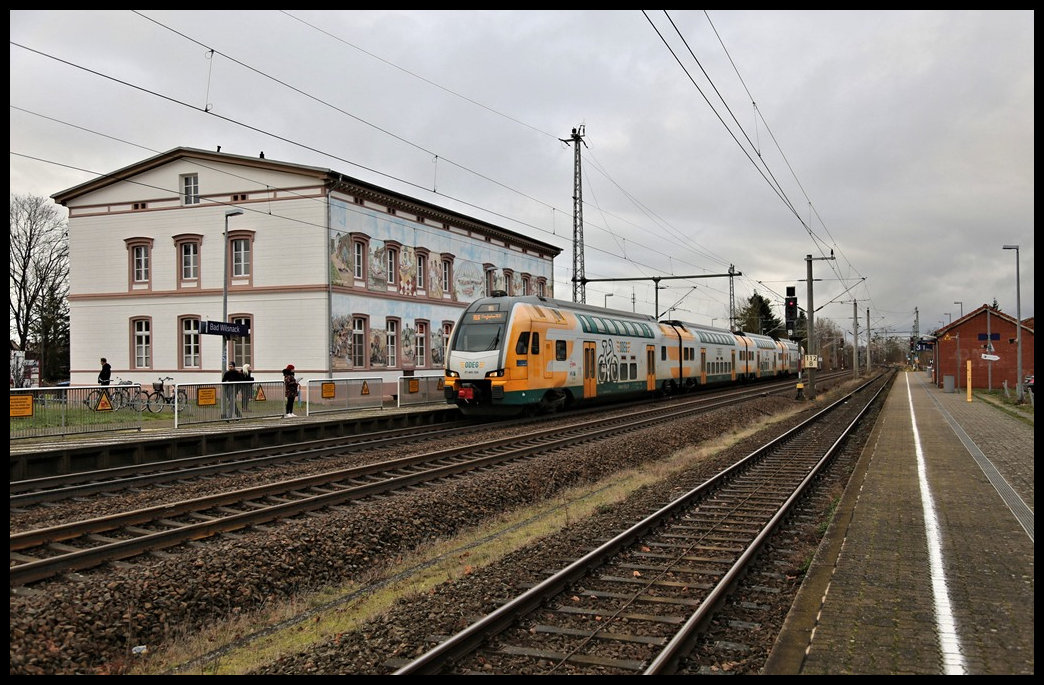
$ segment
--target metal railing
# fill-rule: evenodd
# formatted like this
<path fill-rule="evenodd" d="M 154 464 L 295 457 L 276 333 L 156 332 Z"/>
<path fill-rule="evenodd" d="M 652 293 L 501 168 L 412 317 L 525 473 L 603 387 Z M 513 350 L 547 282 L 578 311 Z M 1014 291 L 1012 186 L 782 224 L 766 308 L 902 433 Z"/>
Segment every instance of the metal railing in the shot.
<path fill-rule="evenodd" d="M 437 376 L 419 376 L 399 377 L 397 381 L 397 407 L 427 404 L 446 403 L 444 392 L 445 382 L 445 376 L 441 374 Z"/>
<path fill-rule="evenodd" d="M 140 384 L 126 382 L 105 386 L 45 387 L 11 388 L 9 406 L 11 439 L 125 430 L 141 430 L 145 401 Z"/>
<path fill-rule="evenodd" d="M 188 383 L 175 385 L 173 394 L 183 392 L 187 400 L 183 407 L 181 402 L 175 402 L 173 408 L 176 428 L 180 426 L 220 422 L 236 422 L 246 419 L 277 417 L 285 415 L 285 395 L 283 381 L 255 381 L 238 382 Z"/>
<path fill-rule="evenodd" d="M 357 409 L 366 409 L 383 408 L 384 391 L 382 378 L 340 378 L 309 380 L 301 383 L 301 394 L 306 404 L 306 415 Z"/>

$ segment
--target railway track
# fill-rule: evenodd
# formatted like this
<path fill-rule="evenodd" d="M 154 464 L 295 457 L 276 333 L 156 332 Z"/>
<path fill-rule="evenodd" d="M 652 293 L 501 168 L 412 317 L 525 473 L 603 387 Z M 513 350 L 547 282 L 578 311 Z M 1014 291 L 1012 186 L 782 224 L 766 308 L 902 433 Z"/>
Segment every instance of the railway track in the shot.
<path fill-rule="evenodd" d="M 654 405 L 646 410 L 599 419 L 586 419 L 491 442 L 438 451 L 299 478 L 246 489 L 14 534 L 11 538 L 10 585 L 24 585 L 67 572 L 76 571 L 240 529 L 410 487 L 583 442 L 590 441 L 742 402 L 769 392 L 764 386 L 674 403 Z M 127 487 L 119 478 L 119 487 Z"/>
<path fill-rule="evenodd" d="M 399 446 L 406 440 L 412 444 L 462 435 L 488 429 L 489 423 L 464 420 L 431 427 L 411 427 L 381 431 L 359 435 L 334 437 L 281 446 L 271 446 L 214 454 L 31 479 L 10 482 L 10 510 L 16 512 L 36 505 L 176 482 L 183 483 L 189 480 L 289 463 L 336 458 L 348 454 Z M 781 386 L 766 385 L 733 391 L 716 397 L 747 397 L 768 392 L 786 392 L 791 384 L 787 382 Z M 542 423 L 540 419 L 516 419 L 496 423 L 503 428 Z M 604 407 L 569 414 L 574 417 L 605 411 Z M 705 396 L 694 400 L 690 397 L 678 402 L 705 402 Z M 658 404 L 647 411 L 659 411 Z"/>
<path fill-rule="evenodd" d="M 707 623 L 755 559 L 761 546 L 807 491 L 894 376 L 890 374 L 867 383 L 695 489 L 546 578 L 533 580 L 529 589 L 455 635 L 443 639 L 417 659 L 395 663 L 397 675 L 428 674 L 665 674 L 675 672 Z"/>

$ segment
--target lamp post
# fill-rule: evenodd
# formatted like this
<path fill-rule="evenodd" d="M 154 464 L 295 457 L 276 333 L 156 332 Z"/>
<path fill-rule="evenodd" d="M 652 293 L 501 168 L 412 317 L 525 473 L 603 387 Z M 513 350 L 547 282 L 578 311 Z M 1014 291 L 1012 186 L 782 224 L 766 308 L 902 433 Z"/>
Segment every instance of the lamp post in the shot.
<path fill-rule="evenodd" d="M 963 318 L 963 302 L 961 301 L 955 301 L 952 303 L 960 305 L 960 317 Z"/>
<path fill-rule="evenodd" d="M 1017 295 L 1016 330 L 1017 352 L 1017 375 L 1016 380 L 1017 396 L 1017 400 L 1020 404 L 1024 401 L 1023 388 L 1022 353 L 1021 318 L 1021 295 L 1019 265 L 1019 245 L 1003 245 L 1001 249 L 1010 250 L 1015 250 L 1016 256 L 1016 291 Z"/>
<path fill-rule="evenodd" d="M 947 315 L 949 319 L 948 323 L 952 323 L 952 313 L 947 312 L 943 314 L 945 314 Z"/>
<path fill-rule="evenodd" d="M 225 214 L 223 243 L 224 247 L 223 303 L 222 316 L 222 324 L 227 323 L 228 296 L 228 267 L 230 259 L 228 235 L 228 223 L 229 217 L 240 215 L 244 213 L 242 209 L 235 208 L 226 210 Z M 221 371 L 223 374 L 227 366 L 227 339 L 223 333 L 221 340 L 222 340 L 222 356 Z"/>
<path fill-rule="evenodd" d="M 608 298 L 613 296 L 613 293 L 609 293 L 604 295 L 604 300 L 603 307 L 607 309 L 607 300 Z"/>

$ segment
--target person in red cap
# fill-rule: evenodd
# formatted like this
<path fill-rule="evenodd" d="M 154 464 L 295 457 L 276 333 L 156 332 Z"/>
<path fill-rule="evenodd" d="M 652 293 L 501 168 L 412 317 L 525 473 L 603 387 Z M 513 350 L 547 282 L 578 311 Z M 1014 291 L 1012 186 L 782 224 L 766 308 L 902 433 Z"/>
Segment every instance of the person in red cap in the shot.
<path fill-rule="evenodd" d="M 294 402 L 298 394 L 298 383 L 295 377 L 294 372 L 295 368 L 293 364 L 288 364 L 283 370 L 285 395 L 286 399 L 286 409 L 285 418 L 294 418 L 297 416 L 292 413 Z"/>

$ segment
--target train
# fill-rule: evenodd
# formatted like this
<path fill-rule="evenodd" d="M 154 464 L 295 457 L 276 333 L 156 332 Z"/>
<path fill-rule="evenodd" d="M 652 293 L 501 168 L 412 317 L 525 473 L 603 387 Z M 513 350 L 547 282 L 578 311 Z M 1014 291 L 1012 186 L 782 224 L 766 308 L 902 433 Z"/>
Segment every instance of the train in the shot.
<path fill-rule="evenodd" d="M 674 320 L 657 321 L 655 317 L 538 296 L 510 296 L 500 292 L 476 300 L 464 310 L 452 331 L 445 355 L 444 398 L 468 416 L 503 416 L 550 413 L 578 405 L 684 393 L 700 388 L 800 375 L 804 352 L 795 341 Z"/>

